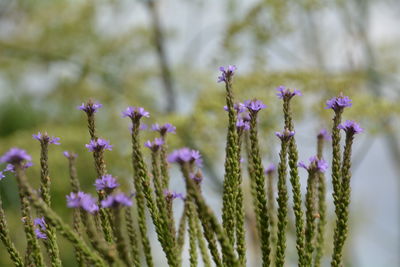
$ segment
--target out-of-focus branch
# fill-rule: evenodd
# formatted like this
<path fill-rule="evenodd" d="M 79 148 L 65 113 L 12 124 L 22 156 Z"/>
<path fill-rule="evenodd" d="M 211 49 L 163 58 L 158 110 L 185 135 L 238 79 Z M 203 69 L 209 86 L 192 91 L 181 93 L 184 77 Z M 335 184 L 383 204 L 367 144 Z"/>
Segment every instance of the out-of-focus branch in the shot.
<path fill-rule="evenodd" d="M 176 105 L 176 97 L 174 88 L 172 75 L 165 50 L 165 42 L 164 35 L 162 29 L 159 15 L 157 11 L 157 5 L 154 0 L 147 0 L 146 5 L 150 14 L 152 23 L 154 43 L 159 61 L 166 98 L 166 105 L 165 109 L 167 113 L 174 112 Z"/>

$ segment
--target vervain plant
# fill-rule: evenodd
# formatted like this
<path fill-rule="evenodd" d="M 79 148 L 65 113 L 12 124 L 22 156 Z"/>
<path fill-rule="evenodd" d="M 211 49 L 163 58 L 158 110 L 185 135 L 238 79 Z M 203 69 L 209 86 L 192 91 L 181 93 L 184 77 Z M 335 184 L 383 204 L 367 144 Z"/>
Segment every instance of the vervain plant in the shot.
<path fill-rule="evenodd" d="M 341 95 L 327 101 L 327 108 L 334 110 L 332 139 L 325 129 L 317 135 L 317 154 L 309 159 L 309 164 L 299 162 L 291 104 L 292 97 L 301 95 L 300 91 L 279 86 L 277 96 L 283 100 L 283 131 L 274 133 L 280 140 L 279 164 L 264 169 L 259 140 L 258 123 L 264 116 L 259 112 L 267 107 L 258 99 L 235 102 L 233 91 L 233 78 L 236 71 L 236 66 L 220 67 L 221 75 L 217 81 L 225 83 L 226 97 L 226 109 L 228 116 L 225 167 L 222 201 L 222 219 L 218 218 L 207 202 L 202 190 L 202 158 L 199 152 L 185 147 L 169 152 L 167 134 L 176 132 L 176 127 L 168 123 L 164 125 L 154 124 L 151 129 L 160 135 L 153 141 L 145 141 L 144 146 L 150 150 L 151 164 L 146 163 L 140 138 L 141 120 L 151 115 L 143 107 L 128 107 L 121 115 L 131 120 L 132 174 L 135 193 L 124 192 L 117 179 L 107 171 L 104 153 L 113 148 L 108 141 L 99 137 L 96 129 L 95 115 L 103 105 L 90 100 L 78 107 L 86 113 L 89 133 L 89 143 L 85 145 L 92 154 L 97 177 L 93 181 L 97 194 L 97 198 L 84 192 L 80 185 L 76 167 L 77 155 L 70 151 L 63 152 L 68 161 L 71 192 L 66 197 L 67 207 L 73 209 L 73 217 L 71 225 L 60 218 L 51 207 L 51 185 L 49 159 L 49 144 L 60 145 L 59 138 L 51 137 L 45 132 L 32 136 L 40 142 L 40 189 L 35 191 L 25 171 L 32 165 L 30 156 L 24 149 L 12 148 L 0 158 L 0 162 L 6 164 L 5 168 L 0 174 L 0 180 L 8 173 L 15 174 L 20 197 L 22 218 L 26 240 L 26 252 L 18 251 L 12 239 L 0 198 L 0 238 L 15 266 L 46 266 L 48 261 L 53 267 L 62 265 L 56 234 L 62 236 L 72 244 L 78 266 L 154 266 L 152 244 L 148 236 L 147 213 L 149 213 L 158 239 L 169 266 L 178 267 L 188 264 L 192 266 L 248 266 L 246 239 L 248 213 L 254 212 L 262 266 L 284 266 L 287 261 L 287 237 L 290 206 L 294 213 L 298 266 L 320 266 L 325 253 L 325 227 L 327 223 L 326 178 L 324 174 L 328 167 L 323 156 L 324 140 L 332 140 L 332 175 L 333 195 L 336 217 L 331 265 L 337 267 L 343 264 L 342 252 L 349 230 L 349 215 L 352 147 L 355 135 L 363 131 L 355 121 L 340 122 L 344 108 L 351 106 L 351 100 L 346 96 Z M 171 163 L 178 164 L 186 190 L 186 195 L 171 190 L 169 168 Z M 304 168 L 308 173 L 306 194 L 302 195 L 298 167 Z M 253 209 L 245 212 L 244 203 L 246 199 L 244 184 L 250 184 Z M 183 201 L 184 207 L 178 221 L 175 221 L 174 203 L 177 199 Z M 242 183 L 247 178 L 243 172 L 242 149 L 247 153 L 248 162 L 247 166 L 249 183 Z M 341 154 L 341 129 L 345 132 L 345 145 Z M 182 250 L 189 249 L 189 258 L 187 262 L 182 257 Z M 48 259 L 44 256 L 39 241 L 43 242 Z M 288 199 L 290 187 L 292 192 L 292 200 Z M 185 247 L 186 235 L 189 242 Z"/>

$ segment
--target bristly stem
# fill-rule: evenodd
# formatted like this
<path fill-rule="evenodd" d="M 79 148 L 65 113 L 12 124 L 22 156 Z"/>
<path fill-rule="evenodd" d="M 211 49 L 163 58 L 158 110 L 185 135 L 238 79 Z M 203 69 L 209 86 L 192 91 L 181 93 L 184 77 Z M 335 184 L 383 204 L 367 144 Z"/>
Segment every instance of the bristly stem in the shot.
<path fill-rule="evenodd" d="M 296 142 L 294 137 L 292 137 L 289 142 L 289 148 L 288 155 L 289 159 L 290 175 L 290 181 L 292 186 L 293 198 L 293 208 L 295 216 L 296 234 L 296 246 L 298 254 L 299 265 L 300 267 L 307 266 L 307 263 L 305 257 L 304 226 L 304 222 L 302 206 L 302 200 L 300 182 L 297 165 L 298 161 L 298 154 Z M 294 127 L 290 107 L 290 98 L 285 98 L 283 102 L 283 110 L 285 123 L 285 127 L 290 131 L 294 131 Z"/>
<path fill-rule="evenodd" d="M 194 209 L 195 209 L 194 205 L 190 199 L 188 195 L 189 200 L 187 212 L 188 222 L 189 245 L 190 262 L 190 266 L 193 267 L 197 267 L 198 263 L 197 251 L 196 240 L 197 242 L 196 222 L 195 213 Z"/>
<path fill-rule="evenodd" d="M 286 182 L 287 176 L 287 156 L 288 144 L 289 140 L 283 139 L 281 142 L 280 160 L 278 168 L 278 196 L 277 200 L 278 204 L 277 217 L 278 217 L 277 230 L 277 243 L 275 263 L 276 267 L 283 267 L 285 262 L 286 238 L 286 231 L 288 220 L 288 191 Z"/>
<path fill-rule="evenodd" d="M 129 242 L 131 250 L 132 262 L 133 266 L 137 267 L 141 266 L 139 253 L 138 248 L 138 240 L 136 231 L 134 226 L 134 222 L 132 216 L 132 208 L 130 207 L 126 207 L 125 210 L 125 217 L 127 232 L 129 240 Z"/>
<path fill-rule="evenodd" d="M 236 204 L 239 204 L 239 209 L 241 209 L 242 203 L 238 203 L 235 193 L 238 185 L 240 185 L 238 181 L 239 168 L 238 139 L 238 135 L 236 129 L 237 114 L 234 108 L 234 99 L 232 89 L 232 80 L 233 72 L 227 72 L 225 81 L 226 95 L 226 101 L 228 113 L 228 128 L 226 146 L 225 171 L 223 187 L 223 203 L 222 214 L 223 226 L 226 232 L 231 245 L 234 246 L 235 242 L 235 234 L 236 224 L 235 220 L 236 208 Z M 224 262 L 226 264 L 225 259 Z"/>
<path fill-rule="evenodd" d="M 169 181 L 170 179 L 168 170 L 167 151 L 166 134 L 162 135 L 161 134 L 162 139 L 164 142 L 162 146 L 161 145 L 160 154 L 161 163 L 160 165 L 161 171 L 162 185 L 163 189 L 167 189 L 169 186 Z"/>
<path fill-rule="evenodd" d="M 276 257 L 274 249 L 277 241 L 276 233 L 277 235 L 276 226 L 276 212 L 275 201 L 274 180 L 274 171 L 270 171 L 266 173 L 267 183 L 267 197 L 268 201 L 267 202 L 268 206 L 270 234 L 271 236 L 271 248 L 272 246 L 271 253 L 271 261 L 273 261 L 274 257 Z"/>
<path fill-rule="evenodd" d="M 103 260 L 95 253 L 88 247 L 84 240 L 67 225 L 63 221 L 53 210 L 48 207 L 32 188 L 28 183 L 22 166 L 16 166 L 16 175 L 17 181 L 20 187 L 21 194 L 26 197 L 30 199 L 32 204 L 43 214 L 45 218 L 47 223 L 52 225 L 62 235 L 68 240 L 76 247 L 80 249 L 86 260 L 92 264 L 97 267 L 104 267 L 106 266 Z M 44 266 L 44 263 L 35 266 Z"/>
<path fill-rule="evenodd" d="M 263 266 L 270 266 L 270 256 L 271 250 L 270 239 L 269 220 L 267 202 L 267 198 L 265 190 L 265 183 L 264 168 L 262 164 L 257 133 L 257 112 L 250 112 L 251 121 L 250 122 L 250 142 L 251 150 L 250 157 L 254 174 L 252 178 L 254 179 L 256 198 L 256 203 L 255 210 L 257 221 L 257 227 L 260 235 Z"/>
<path fill-rule="evenodd" d="M 130 256 L 127 243 L 123 233 L 122 230 L 122 218 L 121 212 L 122 212 L 120 207 L 114 207 L 113 209 L 112 207 L 113 221 L 113 229 L 114 235 L 116 238 L 116 247 L 120 258 L 124 263 L 127 267 L 130 267 L 132 264 L 131 256 Z M 125 208 L 129 208 L 131 207 L 127 207 Z"/>
<path fill-rule="evenodd" d="M 317 222 L 316 245 L 315 249 L 316 251 L 315 255 L 314 264 L 317 267 L 321 266 L 321 261 L 323 256 L 324 246 L 324 242 L 325 226 L 327 222 L 326 217 L 326 185 L 325 176 L 323 172 L 319 172 L 317 178 L 317 185 L 318 197 L 317 195 L 318 203 L 317 210 L 319 218 Z M 318 135 L 317 139 L 317 157 L 319 160 L 323 159 L 324 135 Z"/>
<path fill-rule="evenodd" d="M 9 255 L 11 259 L 15 266 L 19 267 L 23 267 L 24 266 L 23 261 L 13 242 L 12 242 L 9 234 L 9 230 L 7 224 L 4 211 L 2 207 L 2 200 L 0 195 L 0 239 L 6 248 Z"/>
<path fill-rule="evenodd" d="M 41 149 L 40 163 L 41 167 L 41 176 L 40 193 L 43 200 L 49 207 L 51 207 L 50 184 L 51 183 L 49 174 L 48 161 L 48 151 L 49 139 L 46 132 L 44 133 L 42 138 L 40 139 Z M 43 240 L 51 262 L 52 267 L 58 267 L 62 266 L 62 265 L 59 253 L 59 249 L 57 244 L 55 232 L 53 228 L 49 225 L 46 230 L 47 235 L 47 239 Z"/>
<path fill-rule="evenodd" d="M 337 213 L 336 227 L 334 233 L 334 250 L 333 252 L 331 266 L 337 267 L 342 266 L 342 252 L 345 241 L 347 237 L 348 231 L 349 203 L 350 205 L 350 186 L 351 174 L 350 170 L 351 166 L 351 158 L 352 146 L 354 137 L 354 133 L 348 132 L 347 131 L 345 145 L 343 155 L 343 161 L 341 171 L 342 178 L 341 189 L 341 193 L 339 203 L 339 213 Z"/>
<path fill-rule="evenodd" d="M 178 252 L 181 256 L 183 248 L 185 239 L 186 229 L 187 216 L 186 215 L 188 206 L 188 202 L 186 198 L 184 206 L 179 222 L 178 230 L 176 238 Z"/>
<path fill-rule="evenodd" d="M 200 223 L 201 223 L 200 219 L 198 219 L 198 215 L 196 211 L 194 210 L 196 213 L 195 220 L 195 224 L 197 236 L 197 240 L 200 250 L 203 261 L 205 267 L 211 267 L 211 261 L 205 240 L 202 232 Z"/>
<path fill-rule="evenodd" d="M 318 172 L 313 171 L 309 171 L 307 182 L 307 188 L 305 201 L 306 211 L 306 217 L 305 240 L 305 257 L 309 267 L 312 265 L 312 258 L 315 245 L 314 244 L 314 240 L 316 224 L 315 225 L 316 219 L 316 189 L 315 185 L 318 178 Z"/>

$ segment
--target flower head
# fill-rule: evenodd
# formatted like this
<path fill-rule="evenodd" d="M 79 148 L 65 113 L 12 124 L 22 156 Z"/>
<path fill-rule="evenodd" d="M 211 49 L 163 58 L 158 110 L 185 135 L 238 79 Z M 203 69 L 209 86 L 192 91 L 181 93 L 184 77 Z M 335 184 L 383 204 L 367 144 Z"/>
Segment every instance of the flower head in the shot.
<path fill-rule="evenodd" d="M 127 196 L 123 193 L 119 193 L 117 194 L 108 196 L 105 200 L 101 201 L 101 203 L 102 207 L 107 208 L 112 207 L 127 206 L 131 206 L 132 204 L 132 202 L 131 198 Z"/>
<path fill-rule="evenodd" d="M 299 161 L 298 166 L 303 168 L 307 170 L 309 172 L 324 172 L 328 169 L 328 165 L 325 160 L 321 159 L 318 159 L 317 156 L 314 156 L 309 158 L 310 163 L 307 167 L 304 162 L 300 162 Z"/>
<path fill-rule="evenodd" d="M 190 173 L 189 176 L 192 180 L 193 180 L 198 184 L 200 184 L 203 180 L 203 176 L 201 172 L 202 171 L 198 171 L 194 173 Z"/>
<path fill-rule="evenodd" d="M 265 170 L 265 174 L 271 174 L 275 172 L 276 171 L 276 167 L 272 162 Z"/>
<path fill-rule="evenodd" d="M 294 95 L 302 96 L 302 95 L 301 91 L 297 90 L 298 89 L 293 89 L 293 93 L 289 88 L 285 88 L 287 87 L 281 85 L 275 89 L 279 92 L 275 94 L 280 98 L 278 99 L 291 99 Z"/>
<path fill-rule="evenodd" d="M 289 129 L 285 128 L 285 130 L 281 132 L 275 132 L 275 135 L 283 141 L 286 140 L 288 140 L 295 135 L 295 131 L 290 131 Z"/>
<path fill-rule="evenodd" d="M 200 152 L 196 150 L 193 150 L 185 147 L 180 149 L 179 149 L 172 152 L 168 157 L 168 161 L 172 163 L 178 163 L 182 164 L 186 162 L 191 163 L 195 162 L 194 163 L 198 166 L 202 166 L 202 161 Z"/>
<path fill-rule="evenodd" d="M 129 118 L 137 120 L 143 117 L 150 117 L 150 113 L 145 110 L 144 108 L 140 107 L 135 107 L 129 106 L 131 107 L 127 107 L 125 111 L 122 112 L 122 117 L 129 117 Z"/>
<path fill-rule="evenodd" d="M 154 138 L 156 139 L 152 142 L 148 140 L 149 141 L 146 141 L 144 145 L 153 151 L 158 151 L 160 147 L 164 144 L 164 140 L 161 138 Z"/>
<path fill-rule="evenodd" d="M 163 192 L 164 195 L 167 200 L 173 200 L 177 198 L 182 199 L 180 200 L 185 200 L 185 198 L 183 194 L 168 190 L 169 189 L 165 189 Z"/>
<path fill-rule="evenodd" d="M 37 140 L 41 142 L 47 143 L 51 144 L 60 145 L 59 140 L 61 139 L 57 137 L 51 137 L 46 133 L 43 134 L 40 132 L 39 131 L 37 135 L 33 134 L 32 137 Z"/>
<path fill-rule="evenodd" d="M 112 145 L 110 145 L 108 141 L 107 141 L 103 139 L 99 138 L 96 140 L 91 140 L 90 143 L 85 145 L 88 149 L 91 152 L 105 150 L 112 150 Z"/>
<path fill-rule="evenodd" d="M 343 110 L 344 108 L 353 106 L 352 105 L 352 101 L 348 96 L 344 96 L 342 93 L 337 97 L 335 97 L 330 99 L 326 101 L 326 109 L 332 109 L 335 111 Z"/>
<path fill-rule="evenodd" d="M 360 125 L 353 121 L 349 120 L 348 120 L 341 124 L 339 124 L 338 129 L 341 129 L 345 131 L 346 133 L 351 134 L 355 134 L 362 133 L 364 129 L 360 127 Z"/>
<path fill-rule="evenodd" d="M 221 71 L 221 76 L 219 76 L 217 82 L 226 82 L 233 76 L 235 71 L 236 71 L 237 67 L 234 65 L 230 65 L 226 68 L 222 66 L 218 69 Z"/>
<path fill-rule="evenodd" d="M 246 107 L 243 103 L 239 102 L 240 103 L 235 103 L 234 106 L 234 110 L 239 114 L 246 111 Z M 224 110 L 227 111 L 228 111 L 228 107 L 226 106 L 224 106 Z"/>
<path fill-rule="evenodd" d="M 46 224 L 44 217 L 40 217 L 42 218 L 35 218 L 34 221 L 35 230 L 35 234 L 38 239 L 47 239 L 47 235 L 44 233 L 46 230 L 47 229 Z"/>
<path fill-rule="evenodd" d="M 249 121 L 241 119 L 238 119 L 236 123 L 236 126 L 238 129 L 243 131 L 244 130 L 246 131 L 250 129 L 250 125 Z"/>
<path fill-rule="evenodd" d="M 31 161 L 32 159 L 30 155 L 28 155 L 26 151 L 22 149 L 17 148 L 13 147 L 15 148 L 12 148 L 8 151 L 0 158 L 0 162 L 4 163 L 17 164 L 18 164 L 24 161 Z"/>
<path fill-rule="evenodd" d="M 4 173 L 7 172 L 15 173 L 15 169 L 14 165 L 10 164 L 7 164 L 6 168 L 4 170 L 0 171 L 0 180 L 4 178 L 5 178 L 5 177 Z M 21 165 L 22 168 L 25 169 L 29 168 L 29 167 L 33 166 L 33 164 L 30 160 L 29 162 L 26 162 Z"/>
<path fill-rule="evenodd" d="M 96 199 L 89 194 L 79 191 L 81 192 L 75 193 L 71 192 L 70 195 L 66 195 L 67 201 L 67 206 L 71 208 L 81 208 L 90 213 L 94 213 L 98 211 L 99 209 L 98 205 L 96 203 Z"/>
<path fill-rule="evenodd" d="M 116 178 L 111 175 L 107 174 L 108 175 L 103 175 L 100 179 L 96 179 L 94 184 L 96 188 L 97 191 L 104 190 L 108 191 L 112 191 L 114 189 L 119 186 L 119 184 L 116 179 Z"/>
<path fill-rule="evenodd" d="M 93 102 L 92 100 L 89 100 L 86 104 L 84 103 L 76 108 L 80 109 L 78 110 L 82 110 L 88 114 L 90 114 L 90 115 L 97 112 L 99 108 L 103 107 L 101 106 L 103 105 L 97 102 Z"/>
<path fill-rule="evenodd" d="M 78 155 L 74 153 L 68 151 L 64 151 L 63 154 L 66 158 L 70 158 L 72 159 L 77 158 Z"/>
<path fill-rule="evenodd" d="M 261 109 L 265 109 L 267 106 L 260 100 L 255 99 L 253 100 L 246 100 L 244 103 L 244 104 L 249 111 L 251 113 L 255 113 L 261 110 Z"/>
<path fill-rule="evenodd" d="M 317 136 L 318 139 L 323 139 L 327 141 L 330 141 L 332 138 L 330 133 L 325 129 L 321 129 Z"/>
<path fill-rule="evenodd" d="M 175 134 L 176 128 L 176 127 L 169 123 L 167 123 L 161 126 L 157 123 L 152 125 L 152 130 L 155 131 L 159 132 L 162 136 L 166 134 L 167 133 L 171 133 Z"/>

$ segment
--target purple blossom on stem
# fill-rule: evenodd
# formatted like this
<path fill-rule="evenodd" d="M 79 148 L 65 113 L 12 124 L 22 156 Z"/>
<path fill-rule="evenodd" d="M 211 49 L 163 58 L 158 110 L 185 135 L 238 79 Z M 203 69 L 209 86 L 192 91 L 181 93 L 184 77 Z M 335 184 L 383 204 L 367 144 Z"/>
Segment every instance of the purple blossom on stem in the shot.
<path fill-rule="evenodd" d="M 0 162 L 4 163 L 17 164 L 18 164 L 24 161 L 31 161 L 32 159 L 30 155 L 28 155 L 26 151 L 22 149 L 17 148 L 13 147 L 15 148 L 12 148 L 8 151 L 0 158 Z"/>
<path fill-rule="evenodd" d="M 4 173 L 7 172 L 15 173 L 15 170 L 14 165 L 10 164 L 7 164 L 6 168 L 4 170 L 0 171 L 0 180 L 4 178 L 5 178 L 5 177 Z M 22 164 L 22 168 L 25 169 L 29 168 L 29 167 L 33 166 L 33 163 L 29 161 L 30 162 L 26 162 Z"/>
<path fill-rule="evenodd" d="M 66 158 L 76 158 L 79 156 L 76 154 L 68 151 L 64 151 L 63 154 Z"/>
<path fill-rule="evenodd" d="M 130 197 L 126 196 L 124 193 L 119 193 L 117 194 L 108 196 L 105 200 L 101 201 L 101 204 L 103 208 L 115 207 L 124 206 L 130 206 L 132 205 L 132 201 Z"/>
<path fill-rule="evenodd" d="M 235 103 L 234 106 L 234 110 L 239 114 L 246 111 L 246 107 L 243 103 L 239 102 L 240 103 Z M 227 111 L 228 111 L 228 107 L 226 106 L 224 106 L 224 110 Z"/>
<path fill-rule="evenodd" d="M 193 180 L 198 184 L 200 184 L 203 180 L 203 176 L 201 172 L 199 171 L 198 171 L 194 173 L 191 173 L 190 172 L 189 177 Z"/>
<path fill-rule="evenodd" d="M 153 142 L 149 141 L 149 140 L 144 143 L 144 147 L 145 146 L 152 150 L 153 151 L 158 151 L 160 147 L 164 144 L 164 140 L 161 138 L 155 138 L 155 140 Z"/>
<path fill-rule="evenodd" d="M 275 135 L 283 141 L 284 140 L 288 140 L 295 135 L 295 131 L 290 131 L 290 130 L 286 128 L 284 131 L 280 132 L 275 132 Z"/>
<path fill-rule="evenodd" d="M 323 139 L 327 141 L 330 141 L 332 138 L 330 133 L 325 129 L 321 129 L 317 136 L 319 139 Z"/>
<path fill-rule="evenodd" d="M 275 94 L 280 98 L 278 99 L 285 99 L 285 98 L 289 99 L 296 95 L 301 96 L 303 96 L 302 95 L 301 91 L 297 90 L 298 89 L 293 89 L 293 93 L 289 88 L 285 88 L 287 87 L 281 85 L 275 89 L 279 92 Z"/>
<path fill-rule="evenodd" d="M 302 161 L 298 163 L 298 167 L 301 167 L 305 169 L 309 172 L 314 172 L 316 171 L 324 173 L 328 168 L 328 165 L 326 161 L 322 159 L 318 159 L 317 156 L 313 156 L 309 158 L 310 163 L 308 166 L 303 162 Z"/>
<path fill-rule="evenodd" d="M 272 162 L 265 170 L 265 174 L 271 174 L 276 171 L 276 167 Z"/>
<path fill-rule="evenodd" d="M 236 123 L 236 127 L 240 130 L 244 130 L 246 131 L 250 129 L 250 125 L 249 121 L 246 121 L 242 119 L 238 119 Z"/>
<path fill-rule="evenodd" d="M 70 208 L 81 208 L 90 213 L 94 213 L 98 211 L 99 209 L 98 205 L 96 204 L 97 200 L 89 194 L 79 191 L 81 192 L 75 193 L 71 192 L 70 195 L 66 195 L 67 201 L 67 206 Z"/>
<path fill-rule="evenodd" d="M 168 157 L 168 161 L 171 163 L 178 163 L 182 164 L 186 162 L 188 163 L 192 163 L 194 162 L 197 166 L 201 166 L 202 165 L 202 161 L 201 156 L 199 151 L 190 149 L 185 147 L 177 150 L 174 150 Z"/>
<path fill-rule="evenodd" d="M 90 143 L 85 145 L 88 149 L 91 152 L 105 150 L 112 150 L 112 145 L 110 145 L 108 141 L 98 138 L 100 139 L 95 140 L 91 140 Z"/>
<path fill-rule="evenodd" d="M 44 233 L 46 230 L 46 223 L 44 217 L 40 217 L 42 218 L 35 218 L 34 221 L 35 230 L 35 234 L 38 239 L 47 239 L 47 235 Z"/>
<path fill-rule="evenodd" d="M 217 82 L 227 82 L 234 74 L 234 73 L 237 69 L 238 68 L 234 65 L 230 65 L 226 68 L 222 66 L 218 68 L 221 72 L 221 76 L 219 76 Z"/>
<path fill-rule="evenodd" d="M 352 101 L 348 96 L 344 96 L 342 93 L 337 97 L 335 97 L 330 99 L 326 101 L 326 109 L 333 109 L 334 111 L 338 111 L 343 109 L 347 107 L 351 107 L 352 105 Z"/>
<path fill-rule="evenodd" d="M 140 107 L 135 107 L 129 106 L 131 107 L 127 107 L 125 111 L 122 112 L 122 117 L 129 117 L 129 118 L 137 120 L 143 117 L 150 117 L 150 113 L 145 110 L 144 108 Z"/>
<path fill-rule="evenodd" d="M 51 137 L 46 133 L 43 134 L 40 132 L 39 131 L 37 135 L 33 134 L 32 137 L 37 140 L 41 142 L 45 142 L 51 144 L 60 145 L 60 141 L 59 143 L 60 138 L 56 137 Z"/>
<path fill-rule="evenodd" d="M 185 200 L 185 198 L 183 194 L 181 193 L 174 192 L 167 189 L 166 188 L 163 192 L 164 195 L 167 200 L 173 200 L 177 198 L 182 199 L 180 200 Z"/>
<path fill-rule="evenodd" d="M 77 107 L 78 109 L 83 111 L 89 114 L 92 114 L 97 112 L 99 108 L 103 107 L 101 106 L 103 105 L 95 101 L 95 103 L 90 100 L 89 99 L 88 103 L 81 103 L 83 104 Z"/>
<path fill-rule="evenodd" d="M 175 134 L 176 132 L 176 127 L 169 123 L 167 123 L 161 126 L 157 123 L 152 125 L 152 130 L 155 131 L 159 132 L 162 136 L 166 134 L 167 133 L 171 133 Z"/>
<path fill-rule="evenodd" d="M 348 120 L 341 124 L 339 124 L 338 129 L 341 129 L 345 131 L 346 133 L 351 134 L 355 134 L 362 133 L 364 129 L 360 127 L 360 125 L 353 121 L 349 120 Z"/>
<path fill-rule="evenodd" d="M 255 113 L 261 110 L 261 109 L 265 109 L 267 106 L 260 100 L 254 99 L 252 100 L 246 100 L 244 103 L 244 104 L 249 111 L 249 112 L 254 113 Z"/>
<path fill-rule="evenodd" d="M 99 179 L 96 179 L 94 184 L 96 188 L 97 191 L 104 190 L 111 191 L 117 187 L 119 186 L 119 184 L 116 179 L 116 178 L 109 174 L 103 176 Z"/>

